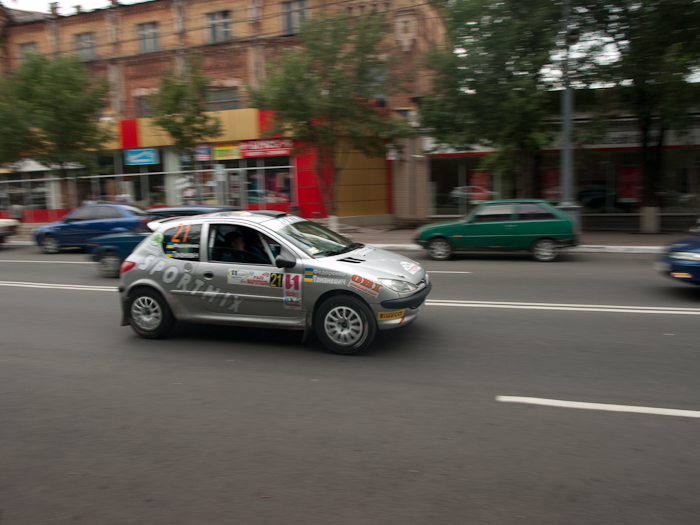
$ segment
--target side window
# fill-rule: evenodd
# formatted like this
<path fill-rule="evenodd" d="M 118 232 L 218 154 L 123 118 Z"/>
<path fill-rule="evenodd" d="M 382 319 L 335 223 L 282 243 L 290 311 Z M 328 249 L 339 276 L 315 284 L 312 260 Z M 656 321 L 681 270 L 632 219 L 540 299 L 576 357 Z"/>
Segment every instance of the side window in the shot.
<path fill-rule="evenodd" d="M 552 220 L 558 218 L 540 205 L 535 203 L 524 203 L 518 205 L 518 219 L 522 221 L 531 220 Z"/>
<path fill-rule="evenodd" d="M 90 208 L 85 208 L 77 211 L 69 216 L 69 219 L 77 221 L 87 220 L 91 220 L 96 218 L 95 207 L 88 207 Z"/>
<path fill-rule="evenodd" d="M 512 205 L 508 204 L 495 204 L 493 205 L 486 205 L 477 213 L 471 221 L 473 223 L 484 223 L 508 221 L 511 220 L 512 209 Z"/>
<path fill-rule="evenodd" d="M 163 241 L 162 245 L 165 255 L 175 259 L 195 261 L 199 260 L 201 229 L 201 224 L 189 224 L 181 223 L 165 231 L 163 235 Z"/>
<path fill-rule="evenodd" d="M 106 206 L 98 206 L 94 208 L 95 212 L 95 219 L 110 219 L 115 218 L 113 219 L 121 218 L 121 213 L 116 209 Z"/>
<path fill-rule="evenodd" d="M 280 252 L 275 253 L 275 248 L 280 249 L 271 239 L 252 228 L 230 224 L 211 225 L 208 243 L 208 255 L 210 261 L 219 262 L 273 265 L 274 257 Z"/>

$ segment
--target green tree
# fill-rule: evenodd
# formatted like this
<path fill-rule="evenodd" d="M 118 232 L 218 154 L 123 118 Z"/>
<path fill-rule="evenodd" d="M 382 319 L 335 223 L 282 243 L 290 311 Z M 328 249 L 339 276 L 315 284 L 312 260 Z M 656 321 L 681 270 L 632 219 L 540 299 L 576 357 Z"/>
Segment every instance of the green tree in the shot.
<path fill-rule="evenodd" d="M 197 57 L 191 56 L 186 59 L 186 66 L 182 72 L 178 72 L 172 69 L 165 70 L 160 81 L 159 92 L 151 97 L 150 112 L 155 124 L 163 129 L 170 135 L 177 150 L 181 153 L 186 153 L 190 154 L 197 144 L 216 138 L 221 132 L 221 124 L 215 116 L 208 114 L 205 104 L 210 81 L 202 72 L 200 61 Z"/>
<path fill-rule="evenodd" d="M 575 15 L 581 28 L 592 35 L 597 43 L 588 50 L 586 59 L 588 63 L 588 84 L 611 86 L 609 98 L 613 112 L 635 115 L 642 144 L 640 159 L 643 175 L 643 206 L 658 207 L 658 193 L 662 176 L 663 156 L 663 143 L 669 129 L 683 129 L 691 119 L 690 109 L 697 106 L 699 87 L 689 79 L 700 65 L 700 32 L 697 25 L 700 20 L 700 3 L 694 0 L 595 0 L 582 3 Z"/>
<path fill-rule="evenodd" d="M 20 68 L 0 80 L 0 163 L 14 162 L 26 157 L 51 166 L 57 166 L 65 178 L 69 166 L 74 163 L 90 164 L 95 151 L 100 149 L 110 137 L 110 131 L 98 123 L 97 116 L 106 103 L 105 96 L 107 89 L 106 82 L 92 82 L 82 62 L 76 56 L 58 56 L 54 58 L 32 53 Z"/>
<path fill-rule="evenodd" d="M 332 218 L 336 216 L 336 194 L 343 163 L 338 160 L 338 154 L 342 151 L 356 150 L 368 156 L 382 156 L 391 147 L 397 147 L 395 141 L 408 133 L 408 126 L 402 119 L 394 117 L 377 102 L 400 89 L 402 79 L 395 73 L 393 62 L 382 57 L 391 53 L 386 44 L 387 29 L 382 14 L 372 13 L 364 16 L 353 18 L 343 14 L 305 22 L 299 35 L 299 46 L 283 50 L 278 58 L 267 65 L 267 75 L 259 89 L 248 88 L 253 106 L 273 112 L 272 126 L 266 133 L 269 137 L 282 135 L 305 148 L 315 148 L 318 152 L 315 170 L 325 207 Z M 323 164 L 331 167 L 333 175 L 329 185 L 323 175 Z"/>
<path fill-rule="evenodd" d="M 463 150 L 478 146 L 496 149 L 499 153 L 485 157 L 486 165 L 515 180 L 516 196 L 532 196 L 536 157 L 542 147 L 550 143 L 553 137 L 551 89 L 558 87 L 556 76 L 550 74 L 554 54 L 560 44 L 561 5 L 551 0 L 455 0 L 444 7 L 447 32 L 445 48 L 429 54 L 427 63 L 435 72 L 432 92 L 422 101 L 420 110 L 422 123 L 437 140 L 439 144 Z"/>

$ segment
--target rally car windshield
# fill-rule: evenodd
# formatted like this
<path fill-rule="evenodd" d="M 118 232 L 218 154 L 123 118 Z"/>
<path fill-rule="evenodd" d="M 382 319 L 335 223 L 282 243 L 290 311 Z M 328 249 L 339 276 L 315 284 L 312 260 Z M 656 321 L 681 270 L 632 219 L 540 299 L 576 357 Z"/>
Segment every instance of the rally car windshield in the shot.
<path fill-rule="evenodd" d="M 283 217 L 277 220 L 280 226 L 276 231 L 285 238 L 311 256 L 316 258 L 342 254 L 362 246 L 316 223 L 295 217 Z"/>

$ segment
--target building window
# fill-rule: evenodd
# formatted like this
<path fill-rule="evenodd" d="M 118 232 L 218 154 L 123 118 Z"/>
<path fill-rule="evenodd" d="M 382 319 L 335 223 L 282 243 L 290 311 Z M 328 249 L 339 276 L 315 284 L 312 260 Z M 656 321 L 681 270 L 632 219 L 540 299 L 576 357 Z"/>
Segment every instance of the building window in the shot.
<path fill-rule="evenodd" d="M 153 52 L 159 50 L 158 33 L 158 22 L 141 23 L 137 25 L 137 32 L 139 44 L 139 53 L 145 53 Z"/>
<path fill-rule="evenodd" d="M 136 118 L 145 118 L 149 116 L 150 106 L 150 98 L 145 96 L 138 96 L 140 97 L 135 97 L 136 101 Z"/>
<path fill-rule="evenodd" d="M 38 53 L 38 47 L 36 42 L 30 42 L 28 43 L 19 44 L 19 58 L 21 62 L 25 61 L 28 57 L 29 54 L 34 53 Z"/>
<path fill-rule="evenodd" d="M 230 88 L 213 90 L 207 92 L 206 109 L 208 111 L 218 111 L 236 109 L 240 108 L 238 88 L 234 87 Z"/>
<path fill-rule="evenodd" d="M 306 19 L 306 9 L 305 0 L 294 0 L 292 1 L 282 2 L 283 30 L 286 35 L 292 35 L 298 33 L 302 21 Z"/>
<path fill-rule="evenodd" d="M 232 21 L 230 15 L 230 11 L 226 10 L 206 14 L 206 23 L 207 39 L 208 43 L 218 43 L 225 42 L 231 39 L 232 33 Z"/>
<path fill-rule="evenodd" d="M 94 60 L 97 58 L 95 32 L 87 32 L 74 35 L 76 38 L 76 50 L 81 60 L 85 61 Z"/>
<path fill-rule="evenodd" d="M 262 4 L 261 0 L 249 0 L 248 7 L 248 17 L 250 22 L 255 22 L 260 20 L 262 15 Z"/>

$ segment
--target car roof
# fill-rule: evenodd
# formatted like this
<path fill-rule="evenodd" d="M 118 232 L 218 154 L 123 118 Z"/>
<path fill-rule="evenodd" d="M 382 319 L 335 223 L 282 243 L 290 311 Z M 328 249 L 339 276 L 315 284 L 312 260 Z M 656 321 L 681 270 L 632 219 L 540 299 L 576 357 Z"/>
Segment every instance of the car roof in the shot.
<path fill-rule="evenodd" d="M 172 221 L 188 222 L 191 221 L 205 221 L 227 219 L 241 219 L 256 223 L 262 223 L 277 218 L 287 216 L 286 212 L 267 210 L 259 210 L 257 211 L 221 211 L 191 216 L 185 216 L 168 218 Z"/>

